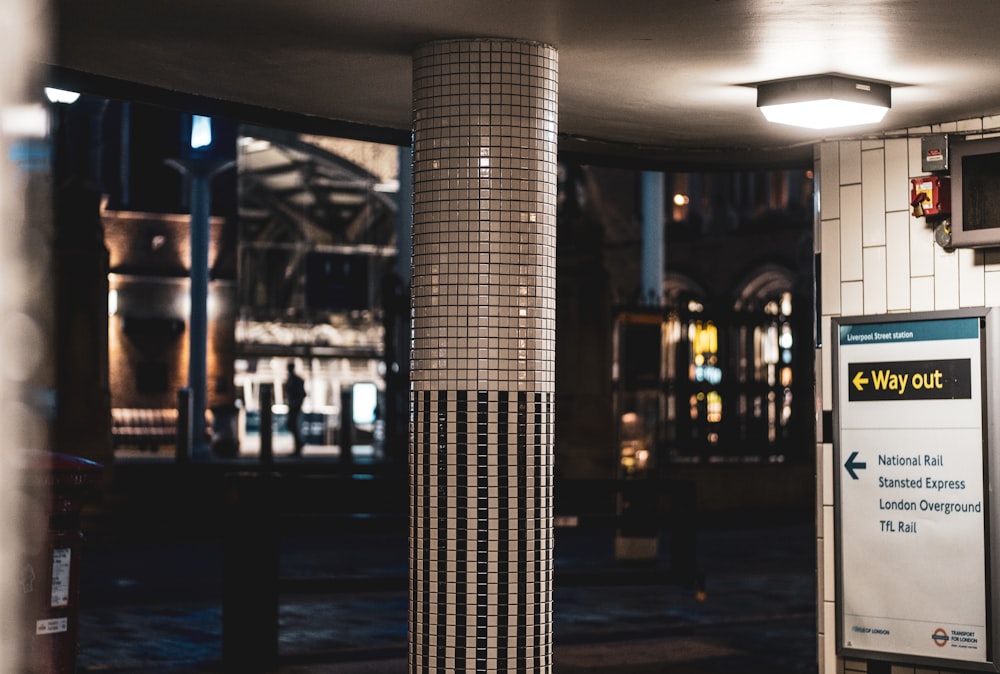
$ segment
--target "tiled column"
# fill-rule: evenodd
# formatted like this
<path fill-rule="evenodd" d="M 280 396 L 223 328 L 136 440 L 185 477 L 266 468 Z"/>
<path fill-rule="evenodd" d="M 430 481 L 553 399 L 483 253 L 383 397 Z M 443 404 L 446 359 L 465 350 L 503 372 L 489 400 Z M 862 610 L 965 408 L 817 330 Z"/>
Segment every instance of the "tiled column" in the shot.
<path fill-rule="evenodd" d="M 557 116 L 557 53 L 549 46 L 525 41 L 484 39 L 434 42 L 419 48 L 414 57 L 414 113 L 413 314 L 410 464 L 411 469 L 410 672 L 551 672 L 552 548 L 552 469 L 554 416 L 555 265 Z"/>

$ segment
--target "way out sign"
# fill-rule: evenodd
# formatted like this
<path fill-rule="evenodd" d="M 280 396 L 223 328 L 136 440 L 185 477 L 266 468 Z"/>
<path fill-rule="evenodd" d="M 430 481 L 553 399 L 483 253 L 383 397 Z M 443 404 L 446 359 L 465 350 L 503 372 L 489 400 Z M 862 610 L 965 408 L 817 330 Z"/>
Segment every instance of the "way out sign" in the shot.
<path fill-rule="evenodd" d="M 992 621 L 1000 583 L 991 583 L 992 569 L 999 568 L 991 542 L 1000 536 L 989 487 L 999 462 L 990 460 L 990 449 L 999 446 L 988 413 L 998 405 L 989 390 L 1000 385 L 996 372 L 1000 354 L 1000 310 L 983 310 L 833 319 L 833 353 L 837 619 L 837 652 L 848 656 L 944 667 L 996 671 L 998 639 Z"/>
<path fill-rule="evenodd" d="M 869 363 L 861 362 L 849 364 L 848 371 L 849 380 L 848 401 L 899 400 L 913 400 L 971 398 L 971 359 L 937 360 L 899 361 Z"/>

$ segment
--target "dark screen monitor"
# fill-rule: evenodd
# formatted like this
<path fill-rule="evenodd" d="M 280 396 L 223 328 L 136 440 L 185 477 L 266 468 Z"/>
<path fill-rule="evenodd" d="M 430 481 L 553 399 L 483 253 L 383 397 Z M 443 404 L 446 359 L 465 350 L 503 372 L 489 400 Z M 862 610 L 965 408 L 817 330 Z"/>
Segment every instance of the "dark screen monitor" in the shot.
<path fill-rule="evenodd" d="M 359 311 L 371 309 L 369 257 L 365 255 L 318 252 L 309 252 L 306 257 L 306 305 L 311 309 L 325 310 L 334 312 Z"/>
<path fill-rule="evenodd" d="M 952 205 L 952 228 L 951 244 L 955 247 L 981 247 L 1000 246 L 1000 137 L 991 139 L 955 141 L 950 145 Z"/>

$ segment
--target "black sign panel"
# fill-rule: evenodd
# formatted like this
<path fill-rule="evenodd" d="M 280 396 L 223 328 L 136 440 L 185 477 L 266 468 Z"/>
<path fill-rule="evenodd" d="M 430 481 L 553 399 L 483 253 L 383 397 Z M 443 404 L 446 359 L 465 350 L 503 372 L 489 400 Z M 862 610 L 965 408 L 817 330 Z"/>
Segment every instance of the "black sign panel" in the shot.
<path fill-rule="evenodd" d="M 306 258 L 306 304 L 308 308 L 338 312 L 370 309 L 369 276 L 369 257 L 364 255 L 354 255 L 320 252 L 309 252 Z"/>
<path fill-rule="evenodd" d="M 969 359 L 943 360 L 904 361 L 848 364 L 848 397 L 850 401 L 880 401 L 936 399 L 971 399 L 971 363 Z"/>

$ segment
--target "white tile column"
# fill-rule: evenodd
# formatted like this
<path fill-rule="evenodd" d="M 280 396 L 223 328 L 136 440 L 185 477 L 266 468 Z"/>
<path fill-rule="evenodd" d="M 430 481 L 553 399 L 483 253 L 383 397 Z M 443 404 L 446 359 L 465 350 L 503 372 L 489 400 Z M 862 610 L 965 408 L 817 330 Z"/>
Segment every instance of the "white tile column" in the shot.
<path fill-rule="evenodd" d="M 414 55 L 414 112 L 413 313 L 410 465 L 411 473 L 410 660 L 410 672 L 550 672 L 552 657 L 552 468 L 554 420 L 555 273 L 557 134 L 557 53 L 548 45 L 516 40 L 472 39 L 428 43 Z"/>

